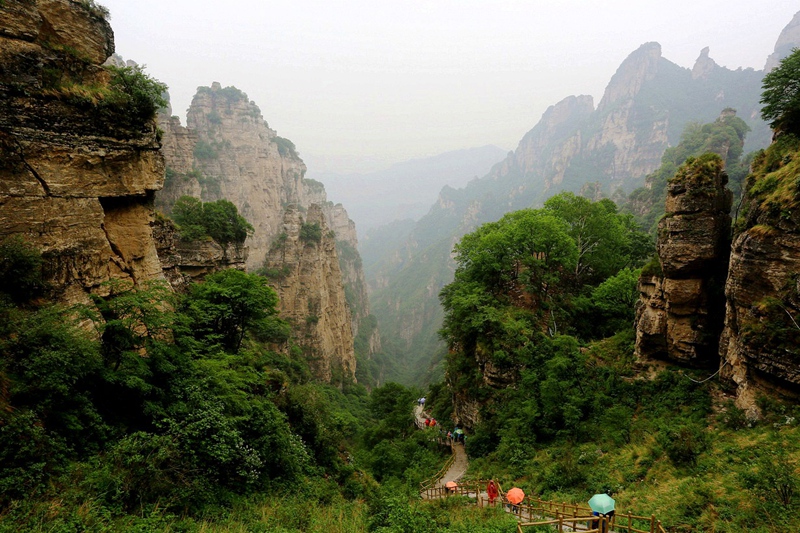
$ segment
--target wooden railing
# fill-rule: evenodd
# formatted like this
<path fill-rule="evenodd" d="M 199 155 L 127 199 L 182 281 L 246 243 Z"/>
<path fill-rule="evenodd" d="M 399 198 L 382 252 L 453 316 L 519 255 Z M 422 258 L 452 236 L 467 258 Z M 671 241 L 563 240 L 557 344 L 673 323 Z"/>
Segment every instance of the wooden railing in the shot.
<path fill-rule="evenodd" d="M 442 468 L 432 477 L 427 480 L 420 483 L 420 492 L 426 494 L 427 499 L 441 497 L 445 494 L 439 495 L 432 495 L 437 489 L 441 489 L 444 487 L 435 487 L 441 480 L 452 465 L 456 457 L 455 452 L 453 452 L 447 460 Z M 452 444 L 451 446 L 451 452 L 452 450 Z"/>
<path fill-rule="evenodd" d="M 513 505 L 504 497 L 503 502 L 520 521 L 518 531 L 522 533 L 522 527 L 531 527 L 537 525 L 553 525 L 557 527 L 557 531 L 563 531 L 564 526 L 568 525 L 573 530 L 590 532 L 597 531 L 606 531 L 618 533 L 666 533 L 665 527 L 653 516 L 643 516 L 617 512 L 610 519 L 602 516 L 592 516 L 592 510 L 588 506 L 536 499 L 526 498 L 519 504 Z"/>

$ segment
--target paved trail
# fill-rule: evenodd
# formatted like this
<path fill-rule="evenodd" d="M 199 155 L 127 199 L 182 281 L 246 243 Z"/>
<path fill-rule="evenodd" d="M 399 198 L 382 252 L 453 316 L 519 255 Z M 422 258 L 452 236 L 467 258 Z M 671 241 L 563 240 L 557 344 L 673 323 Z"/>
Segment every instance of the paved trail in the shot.
<path fill-rule="evenodd" d="M 455 458 L 452 464 L 441 479 L 437 482 L 436 487 L 443 487 L 449 481 L 457 481 L 465 474 L 468 468 L 468 459 L 463 443 L 455 443 L 453 447 L 453 451 Z M 421 429 L 425 428 L 424 422 L 426 417 L 423 406 L 418 405 L 414 410 L 416 421 L 416 425 Z"/>

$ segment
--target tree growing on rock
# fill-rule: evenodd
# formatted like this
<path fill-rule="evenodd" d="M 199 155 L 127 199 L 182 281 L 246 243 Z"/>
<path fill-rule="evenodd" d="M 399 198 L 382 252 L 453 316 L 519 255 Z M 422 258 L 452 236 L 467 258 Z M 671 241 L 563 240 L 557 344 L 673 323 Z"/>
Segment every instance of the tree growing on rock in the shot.
<path fill-rule="evenodd" d="M 800 49 L 795 48 L 789 56 L 782 60 L 779 66 L 765 76 L 762 83 L 763 93 L 760 101 L 764 106 L 761 113 L 764 120 L 768 121 L 773 130 L 778 133 L 800 134 Z"/>

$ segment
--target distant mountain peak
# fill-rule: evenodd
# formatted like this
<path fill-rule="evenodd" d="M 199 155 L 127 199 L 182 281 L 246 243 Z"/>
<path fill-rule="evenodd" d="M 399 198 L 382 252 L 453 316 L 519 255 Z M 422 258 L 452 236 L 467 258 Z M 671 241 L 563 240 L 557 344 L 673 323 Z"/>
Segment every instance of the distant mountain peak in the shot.
<path fill-rule="evenodd" d="M 707 46 L 701 50 L 700 54 L 695 63 L 692 69 L 692 79 L 706 79 L 711 72 L 719 66 L 709 55 L 710 48 Z"/>
<path fill-rule="evenodd" d="M 783 29 L 776 42 L 773 53 L 769 56 L 765 65 L 765 72 L 768 72 L 777 67 L 782 59 L 788 56 L 793 48 L 800 46 L 800 11 L 798 11 L 790 22 Z"/>
<path fill-rule="evenodd" d="M 654 78 L 658 70 L 659 61 L 662 57 L 660 44 L 656 42 L 649 42 L 643 44 L 626 58 L 612 77 L 598 106 L 598 111 L 603 111 L 611 107 L 617 102 L 635 97 L 644 83 Z"/>

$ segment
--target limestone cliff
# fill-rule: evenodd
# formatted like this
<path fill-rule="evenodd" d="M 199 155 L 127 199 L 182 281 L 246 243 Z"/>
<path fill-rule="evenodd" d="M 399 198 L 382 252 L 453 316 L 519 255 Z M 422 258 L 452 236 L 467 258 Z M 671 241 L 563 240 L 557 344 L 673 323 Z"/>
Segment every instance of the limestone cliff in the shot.
<path fill-rule="evenodd" d="M 800 11 L 795 14 L 793 18 L 782 31 L 777 40 L 774 48 L 774 52 L 769 56 L 763 70 L 767 73 L 779 65 L 780 60 L 788 56 L 791 52 L 793 48 L 800 46 Z"/>
<path fill-rule="evenodd" d="M 727 304 L 725 327 L 721 340 L 720 353 L 725 364 L 721 373 L 737 386 L 737 403 L 752 413 L 756 413 L 755 399 L 759 388 L 775 389 L 795 396 L 800 395 L 800 326 L 800 287 L 797 280 L 800 267 L 800 198 L 797 185 L 800 174 L 800 143 L 789 136 L 783 136 L 754 159 L 742 210 L 742 224 L 733 242 L 728 278 L 725 289 Z"/>
<path fill-rule="evenodd" d="M 207 275 L 220 270 L 232 268 L 245 271 L 245 265 L 249 251 L 247 247 L 230 244 L 224 247 L 210 238 L 196 241 L 188 241 L 182 240 L 174 224 L 171 220 L 158 217 L 152 224 L 154 238 L 158 255 L 165 276 L 175 291 L 184 291 L 190 283 L 201 281 Z"/>
<path fill-rule="evenodd" d="M 338 384 L 355 379 L 356 364 L 350 314 L 345 301 L 344 288 L 335 247 L 334 235 L 329 229 L 320 205 L 311 204 L 304 218 L 299 209 L 287 208 L 283 216 L 282 232 L 272 245 L 265 264 L 268 274 L 279 295 L 281 316 L 292 324 L 295 335 L 307 358 L 317 379 Z"/>
<path fill-rule="evenodd" d="M 640 359 L 659 358 L 693 366 L 718 366 L 718 338 L 722 328 L 724 305 L 721 288 L 725 278 L 729 247 L 731 192 L 726 188 L 727 176 L 723 170 L 723 160 L 715 154 L 708 154 L 695 159 L 689 159 L 669 182 L 665 216 L 659 221 L 657 245 L 660 272 L 643 272 L 639 284 L 641 297 L 636 316 L 636 353 Z"/>
<path fill-rule="evenodd" d="M 111 279 L 126 279 L 137 283 L 162 276 L 150 226 L 153 193 L 163 185 L 164 165 L 154 120 L 136 116 L 131 109 L 92 93 L 101 90 L 113 91 L 110 72 L 100 66 L 114 50 L 113 34 L 101 11 L 74 0 L 40 0 L 0 3 L 0 185 L 0 238 L 18 234 L 41 250 L 46 258 L 46 274 L 57 292 L 56 297 L 67 303 L 88 302 L 88 292 L 103 292 L 102 284 Z"/>
<path fill-rule="evenodd" d="M 256 229 L 246 242 L 249 249 L 247 270 L 257 270 L 264 266 L 273 242 L 284 233 L 286 212 L 306 211 L 315 206 L 320 209 L 327 229 L 333 232 L 339 264 L 337 269 L 338 283 L 344 287 L 347 302 L 325 295 L 320 296 L 322 301 L 345 305 L 345 309 L 330 311 L 339 314 L 348 313 L 351 318 L 351 351 L 353 336 L 364 337 L 367 348 L 363 355 L 367 357 L 381 348 L 376 326 L 368 320 L 370 312 L 354 223 L 349 218 L 343 206 L 329 202 L 323 184 L 304 178 L 306 168 L 292 142 L 277 136 L 264 120 L 258 107 L 236 88 L 213 83 L 211 87 L 200 87 L 188 112 L 187 127 L 181 126 L 179 118 L 163 114 L 160 124 L 164 130 L 163 142 L 167 165 L 165 188 L 156 198 L 157 206 L 166 213 L 180 196 L 188 195 L 211 201 L 224 198 L 234 203 L 240 212 Z M 304 326 L 294 331 L 298 335 L 327 335 L 322 325 L 309 332 Z M 299 309 L 283 308 L 290 315 L 313 316 L 306 306 Z M 320 338 L 313 342 L 320 346 L 327 346 L 324 340 Z M 317 291 L 326 291 L 330 288 L 324 284 L 317 287 Z M 321 269 L 319 279 L 330 275 Z M 273 258 L 267 269 L 275 269 Z M 309 284 L 305 290 L 315 290 Z"/>

